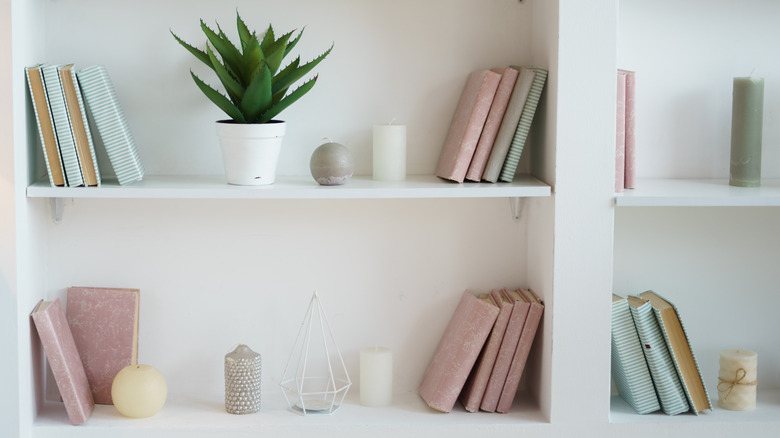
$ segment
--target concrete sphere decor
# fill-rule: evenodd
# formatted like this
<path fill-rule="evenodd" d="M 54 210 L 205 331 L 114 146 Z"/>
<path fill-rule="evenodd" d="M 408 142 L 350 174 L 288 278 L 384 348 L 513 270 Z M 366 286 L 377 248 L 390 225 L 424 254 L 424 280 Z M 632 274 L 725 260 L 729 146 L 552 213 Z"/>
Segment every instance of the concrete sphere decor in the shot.
<path fill-rule="evenodd" d="M 354 160 L 351 151 L 343 145 L 333 142 L 329 142 L 319 146 L 312 154 L 310 162 L 310 168 L 313 178 L 321 185 L 329 186 L 334 185 L 343 185 L 352 177 L 354 169 Z"/>
<path fill-rule="evenodd" d="M 235 414 L 249 414 L 259 411 L 261 402 L 261 355 L 250 349 L 247 345 L 241 344 L 225 356 L 225 408 L 228 413 Z"/>

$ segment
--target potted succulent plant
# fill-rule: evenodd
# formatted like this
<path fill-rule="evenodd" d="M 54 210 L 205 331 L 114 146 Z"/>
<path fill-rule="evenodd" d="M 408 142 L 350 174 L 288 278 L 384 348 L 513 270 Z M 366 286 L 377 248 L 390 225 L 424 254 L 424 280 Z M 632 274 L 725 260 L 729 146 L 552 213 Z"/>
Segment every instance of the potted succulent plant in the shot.
<path fill-rule="evenodd" d="M 185 48 L 214 71 L 225 90 L 226 95 L 206 83 L 191 71 L 192 78 L 204 94 L 218 107 L 228 115 L 231 119 L 217 121 L 217 128 L 228 183 L 242 185 L 270 184 L 274 182 L 279 153 L 287 124 L 274 118 L 312 89 L 317 80 L 316 75 L 292 91 L 291 86 L 304 77 L 331 52 L 333 46 L 310 62 L 301 64 L 299 56 L 282 67 L 283 60 L 299 42 L 303 32 L 288 32 L 277 38 L 271 25 L 262 36 L 249 30 L 237 11 L 237 26 L 240 45 L 234 45 L 220 27 L 215 32 L 201 20 L 201 28 L 207 39 L 205 51 L 190 45 L 171 31 L 174 38 Z"/>

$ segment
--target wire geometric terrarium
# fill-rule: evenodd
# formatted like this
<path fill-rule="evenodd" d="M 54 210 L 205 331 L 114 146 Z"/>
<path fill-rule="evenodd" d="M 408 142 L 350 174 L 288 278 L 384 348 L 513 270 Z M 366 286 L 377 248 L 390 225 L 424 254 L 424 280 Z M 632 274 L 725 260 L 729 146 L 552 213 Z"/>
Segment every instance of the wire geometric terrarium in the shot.
<path fill-rule="evenodd" d="M 331 414 L 338 410 L 343 402 L 351 383 L 347 370 L 320 302 L 318 294 L 314 292 L 300 329 L 292 352 L 285 368 L 280 385 L 289 407 L 292 411 L 303 415 L 316 414 Z"/>

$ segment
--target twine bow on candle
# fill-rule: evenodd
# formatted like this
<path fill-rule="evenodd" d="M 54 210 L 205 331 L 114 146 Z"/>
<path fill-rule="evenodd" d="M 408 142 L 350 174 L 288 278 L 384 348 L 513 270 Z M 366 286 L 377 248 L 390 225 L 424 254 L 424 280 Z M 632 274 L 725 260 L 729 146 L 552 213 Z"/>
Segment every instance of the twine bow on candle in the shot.
<path fill-rule="evenodd" d="M 735 378 L 732 382 L 719 377 L 719 382 L 717 388 L 719 395 L 726 393 L 722 400 L 727 400 L 731 394 L 733 390 L 736 385 L 749 386 L 756 386 L 758 381 L 754 380 L 751 382 L 742 382 L 745 378 L 747 373 L 744 368 L 738 368 L 735 373 Z"/>

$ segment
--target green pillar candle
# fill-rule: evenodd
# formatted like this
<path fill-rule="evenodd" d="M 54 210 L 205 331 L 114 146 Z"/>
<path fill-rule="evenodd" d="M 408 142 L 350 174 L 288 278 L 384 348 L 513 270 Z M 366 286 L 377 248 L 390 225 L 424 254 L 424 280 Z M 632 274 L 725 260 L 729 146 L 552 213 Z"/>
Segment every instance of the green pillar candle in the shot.
<path fill-rule="evenodd" d="M 760 187 L 761 171 L 762 134 L 764 82 L 763 78 L 742 77 L 733 79 L 732 123 L 731 136 L 730 185 L 744 187 Z"/>

